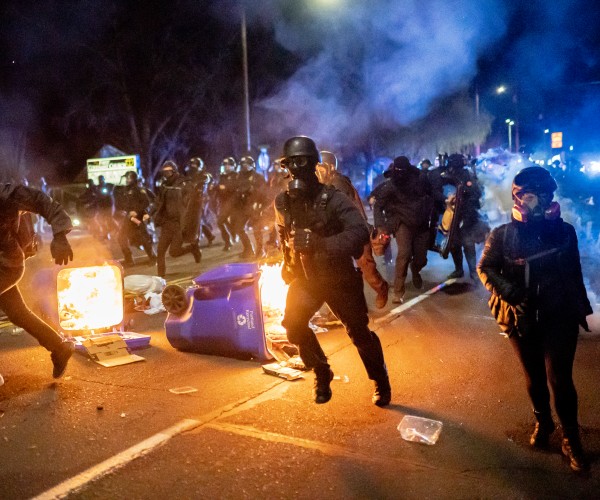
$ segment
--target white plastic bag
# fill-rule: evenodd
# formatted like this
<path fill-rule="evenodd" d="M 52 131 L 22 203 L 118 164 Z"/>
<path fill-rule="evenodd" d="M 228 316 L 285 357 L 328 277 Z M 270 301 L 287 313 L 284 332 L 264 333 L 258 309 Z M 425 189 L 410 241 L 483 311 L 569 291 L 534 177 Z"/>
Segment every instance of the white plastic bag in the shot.
<path fill-rule="evenodd" d="M 167 312 L 162 302 L 161 294 L 152 292 L 147 292 L 144 297 L 148 301 L 149 307 L 148 309 L 144 310 L 144 314 L 151 315 L 156 314 L 160 312 Z"/>
<path fill-rule="evenodd" d="M 158 276 L 138 275 L 130 275 L 124 277 L 124 288 L 125 292 L 144 294 L 148 292 L 157 293 L 161 293 L 166 285 L 165 279 Z"/>

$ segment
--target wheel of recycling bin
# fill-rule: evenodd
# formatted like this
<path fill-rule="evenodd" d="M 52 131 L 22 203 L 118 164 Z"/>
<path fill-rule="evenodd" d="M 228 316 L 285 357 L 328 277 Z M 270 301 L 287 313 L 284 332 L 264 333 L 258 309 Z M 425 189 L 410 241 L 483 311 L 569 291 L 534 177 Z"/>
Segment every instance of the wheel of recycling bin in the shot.
<path fill-rule="evenodd" d="M 167 285 L 162 292 L 162 302 L 168 312 L 175 315 L 181 315 L 188 309 L 188 299 L 186 295 L 186 291 L 179 285 Z"/>

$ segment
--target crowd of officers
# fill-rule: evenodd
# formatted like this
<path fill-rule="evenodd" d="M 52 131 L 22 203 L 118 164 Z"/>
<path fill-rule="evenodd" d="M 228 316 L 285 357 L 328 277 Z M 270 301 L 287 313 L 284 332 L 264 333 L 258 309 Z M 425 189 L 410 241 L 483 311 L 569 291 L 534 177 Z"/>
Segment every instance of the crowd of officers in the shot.
<path fill-rule="evenodd" d="M 560 205 L 553 199 L 557 184 L 548 171 L 538 166 L 525 168 L 516 175 L 512 184 L 513 207 L 511 220 L 491 231 L 479 215 L 481 187 L 461 154 L 450 155 L 443 168 L 431 169 L 431 162 L 422 161 L 420 169 L 403 156 L 395 158 L 369 197 L 374 209 L 374 228 L 370 228 L 362 202 L 349 179 L 338 172 L 335 154 L 318 150 L 312 138 L 297 135 L 284 143 L 283 154 L 268 180 L 256 172 L 254 160 L 248 156 L 241 158 L 239 168 L 232 157 L 224 159 L 220 176 L 213 181 L 200 158 L 191 158 L 183 175 L 172 160 L 161 166 L 161 182 L 155 194 L 140 185 L 136 172 L 127 172 L 124 185 L 110 186 L 100 177 L 97 185 L 90 183 L 80 202 L 99 223 L 101 234 L 116 233 L 127 265 L 133 263 L 130 245 L 143 247 L 161 277 L 166 274 L 165 253 L 176 257 L 190 252 L 198 263 L 202 256 L 199 246 L 200 233 L 211 242 L 215 238 L 206 218 L 206 207 L 214 209 L 225 252 L 231 249 L 235 237 L 243 244 L 242 259 L 262 257 L 266 233 L 283 253 L 282 277 L 289 286 L 282 324 L 307 368 L 315 372 L 314 402 L 324 404 L 332 398 L 333 371 L 309 321 L 326 304 L 344 325 L 374 386 L 372 402 L 380 408 L 391 404 L 392 392 L 382 345 L 376 333 L 370 329 L 363 279 L 377 292 L 376 307 L 385 307 L 389 287 L 375 266 L 373 237 L 394 237 L 398 246 L 392 302 L 402 302 L 409 267 L 415 289 L 424 286 L 420 273 L 427 262 L 427 253 L 447 225 L 453 226 L 457 236 L 449 244 L 455 268 L 450 277 L 464 277 L 463 257 L 472 279 L 479 279 L 492 294 L 489 303 L 492 314 L 512 344 L 522 366 L 536 424 L 529 443 L 535 448 L 546 448 L 555 429 L 549 387 L 553 394 L 554 409 L 562 426 L 562 451 L 574 471 L 585 471 L 589 466 L 579 434 L 577 393 L 572 378 L 579 327 L 589 331 L 585 317 L 593 313 L 584 286 L 575 229 L 560 217 Z M 24 270 L 26 244 L 21 231 L 22 211 L 40 215 L 52 227 L 51 253 L 57 265 L 65 265 L 74 258 L 67 236 L 72 222 L 62 207 L 42 191 L 22 185 L 0 185 L 0 207 L 4 216 L 0 222 L 0 306 L 12 322 L 32 334 L 51 354 L 55 379 L 63 375 L 74 347 L 28 309 L 17 287 Z M 156 255 L 147 225 L 151 220 L 160 230 Z M 487 241 L 478 265 L 475 256 L 475 244 Z M 444 186 L 454 186 L 453 195 L 444 195 Z M 245 231 L 253 227 L 254 245 Z"/>
<path fill-rule="evenodd" d="M 288 187 L 289 172 L 276 160 L 266 176 L 257 172 L 255 160 L 248 155 L 237 161 L 232 157 L 224 158 L 218 175 L 214 177 L 206 171 L 201 157 L 190 158 L 182 172 L 174 161 L 163 162 L 156 188 L 145 187 L 135 171 L 128 171 L 119 185 L 108 184 L 102 175 L 96 181 L 89 179 L 85 190 L 79 198 L 78 212 L 89 231 L 100 240 L 115 238 L 123 254 L 123 266 L 128 267 L 135 265 L 131 247 L 143 248 L 151 264 L 157 264 L 157 274 L 163 278 L 166 273 L 166 253 L 175 258 L 191 252 L 196 262 L 201 262 L 200 238 L 204 238 L 208 246 L 212 245 L 218 229 L 223 243 L 223 251 L 230 251 L 237 240 L 242 246 L 241 259 L 260 259 L 266 256 L 267 246 L 274 248 L 279 244 L 274 224 L 273 202 L 277 194 Z M 398 156 L 384 173 L 385 180 L 375 187 L 369 198 L 373 211 L 374 226 L 379 233 L 395 238 L 397 246 L 394 281 L 391 287 L 377 270 L 370 246 L 358 262 L 366 281 L 375 291 L 377 308 L 383 308 L 388 300 L 388 289 L 393 290 L 393 303 L 402 303 L 409 268 L 415 288 L 423 287 L 420 272 L 427 262 L 427 251 L 434 248 L 437 229 L 441 217 L 455 201 L 455 195 L 448 197 L 444 185 L 460 186 L 463 197 L 462 221 L 450 253 L 456 267 L 449 277 L 464 277 L 463 254 L 471 277 L 476 278 L 475 244 L 484 240 L 487 229 L 479 214 L 482 190 L 473 170 L 467 167 L 464 155 L 454 154 L 445 159 L 444 167 L 432 168 L 430 160 L 423 160 L 417 168 L 404 156 Z M 352 198 L 367 219 L 362 201 L 349 178 L 337 171 L 337 159 L 333 153 L 324 152 L 317 172 L 321 182 L 332 185 Z"/>
<path fill-rule="evenodd" d="M 232 156 L 223 160 L 219 175 L 215 178 L 205 170 L 204 163 L 200 157 L 190 158 L 183 173 L 172 160 L 164 162 L 160 170 L 160 178 L 155 189 L 145 187 L 135 171 L 126 172 L 123 183 L 116 185 L 107 184 L 103 176 L 99 176 L 97 183 L 90 179 L 85 190 L 79 198 L 78 211 L 89 231 L 100 240 L 116 238 L 124 257 L 123 264 L 127 268 L 135 265 L 131 247 L 143 248 L 151 264 L 157 264 L 157 275 L 164 277 L 166 273 L 166 255 L 177 257 L 190 253 L 198 264 L 201 260 L 200 239 L 205 238 L 209 247 L 216 238 L 214 232 L 218 227 L 223 243 L 223 251 L 230 251 L 235 241 L 240 241 L 243 249 L 239 257 L 243 259 L 260 259 L 266 255 L 266 244 L 276 247 L 276 234 L 274 228 L 273 199 L 283 187 L 288 173 L 276 162 L 266 177 L 256 171 L 256 164 L 251 156 L 243 156 L 238 163 Z M 252 228 L 253 242 L 248 234 Z"/>

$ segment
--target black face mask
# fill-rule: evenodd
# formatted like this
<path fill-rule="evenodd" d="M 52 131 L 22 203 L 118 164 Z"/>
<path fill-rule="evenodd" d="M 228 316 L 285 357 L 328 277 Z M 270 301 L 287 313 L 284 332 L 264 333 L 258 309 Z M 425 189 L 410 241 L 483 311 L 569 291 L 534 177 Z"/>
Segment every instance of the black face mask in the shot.
<path fill-rule="evenodd" d="M 394 171 L 391 177 L 393 183 L 397 185 L 402 185 L 406 182 L 410 175 L 408 171 L 406 170 L 398 170 Z"/>
<path fill-rule="evenodd" d="M 173 184 L 177 176 L 173 171 L 171 174 L 165 175 L 163 172 L 163 184 L 169 186 Z"/>

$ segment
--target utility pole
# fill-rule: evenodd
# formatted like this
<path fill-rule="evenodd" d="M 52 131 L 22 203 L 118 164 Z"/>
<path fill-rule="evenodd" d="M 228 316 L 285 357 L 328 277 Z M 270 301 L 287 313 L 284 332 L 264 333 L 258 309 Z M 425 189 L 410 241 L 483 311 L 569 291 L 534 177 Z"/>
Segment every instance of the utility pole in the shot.
<path fill-rule="evenodd" d="M 245 120 L 246 138 L 247 152 L 251 153 L 250 115 L 249 94 L 248 66 L 247 43 L 246 14 L 244 4 L 241 7 L 241 31 L 243 63 L 244 93 L 244 112 Z"/>

